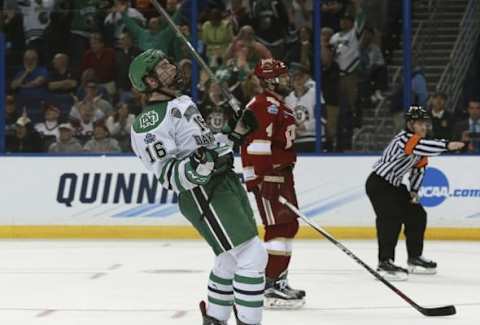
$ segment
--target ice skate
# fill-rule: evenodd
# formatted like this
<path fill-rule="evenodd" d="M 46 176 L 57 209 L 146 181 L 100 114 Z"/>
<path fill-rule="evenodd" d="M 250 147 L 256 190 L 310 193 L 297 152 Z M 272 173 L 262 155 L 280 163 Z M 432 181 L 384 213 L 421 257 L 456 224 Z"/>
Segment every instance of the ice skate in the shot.
<path fill-rule="evenodd" d="M 267 279 L 264 302 L 265 308 L 270 309 L 298 309 L 305 305 L 305 301 L 304 297 L 306 292 L 303 292 L 303 297 L 300 297 L 302 293 L 301 290 L 293 290 L 288 286 L 288 282 L 285 275 L 285 278 L 271 279 Z"/>
<path fill-rule="evenodd" d="M 394 264 L 392 260 L 388 260 L 379 262 L 377 270 L 383 277 L 389 281 L 404 281 L 408 280 L 408 270 L 405 269 Z"/>
<path fill-rule="evenodd" d="M 413 258 L 409 258 L 407 263 L 409 272 L 413 274 L 427 274 L 429 275 L 436 274 L 437 270 L 437 263 L 427 259 L 422 256 L 418 256 L 420 257 Z"/>

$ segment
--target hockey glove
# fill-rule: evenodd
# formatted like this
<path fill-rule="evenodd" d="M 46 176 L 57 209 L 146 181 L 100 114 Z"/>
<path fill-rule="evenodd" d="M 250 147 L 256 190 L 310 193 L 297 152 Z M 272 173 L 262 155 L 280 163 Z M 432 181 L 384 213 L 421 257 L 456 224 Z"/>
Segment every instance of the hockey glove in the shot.
<path fill-rule="evenodd" d="M 235 116 L 229 120 L 223 132 L 227 134 L 229 139 L 236 145 L 241 145 L 245 137 L 250 133 L 254 131 L 258 128 L 258 123 L 256 119 L 255 115 L 250 109 L 246 109 L 241 112 L 239 116 Z"/>
<path fill-rule="evenodd" d="M 224 145 L 210 150 L 213 151 L 215 156 L 214 167 L 213 175 L 220 175 L 225 173 L 229 170 L 233 169 L 233 164 L 234 158 L 231 146 Z"/>
<path fill-rule="evenodd" d="M 207 183 L 210 179 L 211 175 L 214 170 L 214 164 L 216 156 L 215 152 L 207 149 L 201 146 L 197 151 L 190 156 L 190 162 L 189 166 L 186 166 L 186 176 L 189 181 L 194 184 L 199 185 L 203 185 Z"/>
<path fill-rule="evenodd" d="M 268 200 L 273 202 L 277 202 L 280 195 L 280 191 L 283 184 L 284 184 L 285 180 L 283 176 L 271 175 L 263 177 L 263 181 L 260 185 L 260 192 L 261 196 Z"/>

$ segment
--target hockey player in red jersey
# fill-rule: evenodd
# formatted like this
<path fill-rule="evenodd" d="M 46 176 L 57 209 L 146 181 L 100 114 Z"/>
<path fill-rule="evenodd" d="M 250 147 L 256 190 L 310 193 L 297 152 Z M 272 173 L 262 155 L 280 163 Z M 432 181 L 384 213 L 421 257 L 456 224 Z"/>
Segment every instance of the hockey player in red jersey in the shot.
<path fill-rule="evenodd" d="M 262 94 L 255 96 L 247 105 L 245 109 L 254 114 L 257 126 L 243 138 L 241 149 L 241 155 L 245 180 L 248 191 L 253 192 L 265 229 L 264 241 L 269 255 L 268 264 L 266 270 L 267 281 L 265 295 L 265 306 L 272 308 L 284 308 L 293 309 L 302 307 L 304 303 L 305 291 L 291 289 L 286 278 L 292 250 L 292 240 L 295 236 L 299 227 L 296 215 L 277 201 L 280 194 L 297 206 L 297 200 L 294 187 L 293 170 L 296 160 L 296 153 L 293 146 L 295 138 L 295 118 L 292 110 L 284 104 L 283 97 L 289 92 L 289 78 L 287 68 L 283 62 L 273 59 L 263 59 L 256 65 L 255 74 L 260 80 L 264 90 Z"/>

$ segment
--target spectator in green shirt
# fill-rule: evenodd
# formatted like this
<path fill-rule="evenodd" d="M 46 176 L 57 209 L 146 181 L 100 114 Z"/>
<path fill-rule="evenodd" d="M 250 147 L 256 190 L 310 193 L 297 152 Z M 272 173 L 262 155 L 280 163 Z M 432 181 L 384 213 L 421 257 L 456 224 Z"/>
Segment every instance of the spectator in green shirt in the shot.
<path fill-rule="evenodd" d="M 232 25 L 226 20 L 222 20 L 221 11 L 215 8 L 210 11 L 210 19 L 202 25 L 201 34 L 201 39 L 204 43 L 206 47 L 206 51 L 209 67 L 215 68 L 222 64 L 221 60 L 233 39 L 233 32 Z"/>
<path fill-rule="evenodd" d="M 157 17 L 153 17 L 149 19 L 147 28 L 140 26 L 136 21 L 129 17 L 126 13 L 128 6 L 119 2 L 115 7 L 116 11 L 122 14 L 122 19 L 127 29 L 135 39 L 138 47 L 142 50 L 153 49 L 158 49 L 167 54 L 171 53 L 171 45 L 175 37 L 175 32 L 170 28 L 166 28 L 160 31 L 160 19 Z M 180 16 L 177 12 L 172 19 L 176 22 Z"/>

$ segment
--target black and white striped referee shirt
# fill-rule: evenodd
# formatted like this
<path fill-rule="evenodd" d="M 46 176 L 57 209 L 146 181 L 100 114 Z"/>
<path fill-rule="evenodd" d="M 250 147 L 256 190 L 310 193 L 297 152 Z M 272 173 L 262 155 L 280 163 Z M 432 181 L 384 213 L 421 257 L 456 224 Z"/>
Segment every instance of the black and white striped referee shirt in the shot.
<path fill-rule="evenodd" d="M 375 163 L 374 167 L 374 172 L 388 182 L 397 187 L 401 185 L 404 176 L 409 172 L 410 191 L 417 192 L 421 186 L 426 166 L 428 165 L 428 156 L 437 156 L 446 151 L 448 142 L 445 140 L 430 140 L 424 139 L 410 132 L 404 130 L 395 136 L 384 151 L 380 160 Z"/>

